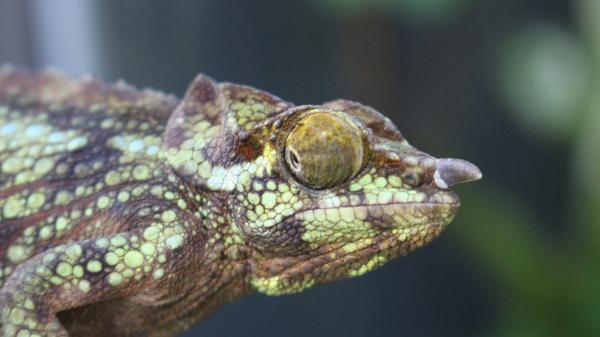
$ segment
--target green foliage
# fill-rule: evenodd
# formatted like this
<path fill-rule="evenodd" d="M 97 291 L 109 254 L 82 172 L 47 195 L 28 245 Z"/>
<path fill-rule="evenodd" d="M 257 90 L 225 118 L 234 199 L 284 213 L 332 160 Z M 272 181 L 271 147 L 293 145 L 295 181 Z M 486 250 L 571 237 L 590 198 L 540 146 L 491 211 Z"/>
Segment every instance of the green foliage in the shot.
<path fill-rule="evenodd" d="M 521 127 L 546 141 L 566 140 L 571 138 L 579 120 L 580 108 L 590 88 L 590 72 L 587 52 L 577 38 L 559 26 L 550 22 L 532 21 L 508 34 L 503 42 L 498 45 L 496 53 L 498 88 L 511 115 Z"/>
<path fill-rule="evenodd" d="M 503 304 L 498 316 L 498 324 L 489 332 L 488 336 L 596 336 L 600 331 L 600 207 L 600 99 L 600 82 L 593 76 L 600 67 L 600 19 L 600 6 L 594 0 L 583 0 L 578 2 L 583 34 L 578 37 L 567 33 L 556 25 L 533 23 L 509 38 L 500 53 L 500 90 L 507 101 L 514 118 L 522 127 L 547 140 L 564 139 L 571 146 L 572 164 L 569 178 L 571 190 L 565 198 L 567 213 L 565 231 L 558 240 L 552 240 L 542 232 L 540 223 L 525 207 L 514 192 L 494 190 L 489 184 L 467 194 L 463 200 L 471 208 L 461 216 L 460 238 L 479 259 L 496 291 L 500 291 Z"/>

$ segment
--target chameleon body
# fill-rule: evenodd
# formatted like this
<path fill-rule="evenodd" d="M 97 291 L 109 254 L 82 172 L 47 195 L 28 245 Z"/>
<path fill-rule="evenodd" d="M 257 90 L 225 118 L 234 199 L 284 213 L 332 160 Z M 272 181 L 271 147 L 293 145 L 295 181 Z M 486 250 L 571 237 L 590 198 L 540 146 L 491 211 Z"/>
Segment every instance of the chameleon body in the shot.
<path fill-rule="evenodd" d="M 219 306 L 254 291 L 274 295 L 297 292 L 322 283 L 362 274 L 433 240 L 454 217 L 459 207 L 459 198 L 447 189 L 456 183 L 480 179 L 481 173 L 473 164 L 457 159 L 437 159 L 412 147 L 389 120 L 371 108 L 343 99 L 319 105 L 295 106 L 268 93 L 246 86 L 217 82 L 203 75 L 197 76 L 182 99 L 149 90 L 137 90 L 123 83 L 109 85 L 93 79 L 76 79 L 54 71 L 32 72 L 5 66 L 0 71 L 0 320 L 4 337 L 69 336 L 172 336 L 215 311 Z"/>

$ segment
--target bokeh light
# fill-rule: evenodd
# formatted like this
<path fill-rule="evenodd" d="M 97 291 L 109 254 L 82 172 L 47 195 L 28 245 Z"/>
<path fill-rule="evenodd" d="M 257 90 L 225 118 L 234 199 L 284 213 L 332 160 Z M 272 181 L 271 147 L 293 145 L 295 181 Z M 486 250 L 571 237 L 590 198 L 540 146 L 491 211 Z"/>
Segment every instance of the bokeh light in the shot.
<path fill-rule="evenodd" d="M 547 141 L 552 140 L 563 140 L 574 131 L 583 104 L 590 87 L 590 72 L 587 52 L 577 38 L 558 25 L 548 22 L 534 21 L 523 25 L 507 35 L 504 41 L 497 46 L 497 72 L 499 93 L 503 96 L 507 109 L 522 127 Z"/>

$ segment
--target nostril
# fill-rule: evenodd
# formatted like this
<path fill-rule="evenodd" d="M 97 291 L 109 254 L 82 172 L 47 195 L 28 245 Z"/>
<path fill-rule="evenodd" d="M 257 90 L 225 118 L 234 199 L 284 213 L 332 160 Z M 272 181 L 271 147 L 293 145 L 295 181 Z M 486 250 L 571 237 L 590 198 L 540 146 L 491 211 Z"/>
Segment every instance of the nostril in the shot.
<path fill-rule="evenodd" d="M 420 180 L 417 174 L 413 172 L 406 172 L 401 176 L 402 180 L 402 182 L 412 187 L 418 187 L 420 182 Z"/>

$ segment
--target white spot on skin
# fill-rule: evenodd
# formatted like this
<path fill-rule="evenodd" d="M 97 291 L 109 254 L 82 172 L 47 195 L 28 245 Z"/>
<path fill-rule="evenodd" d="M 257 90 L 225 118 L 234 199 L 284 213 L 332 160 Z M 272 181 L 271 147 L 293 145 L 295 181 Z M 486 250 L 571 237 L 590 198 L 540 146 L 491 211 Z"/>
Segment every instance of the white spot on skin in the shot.
<path fill-rule="evenodd" d="M 17 131 L 17 125 L 13 123 L 10 123 L 5 125 L 0 128 L 0 135 L 5 136 L 10 135 Z"/>
<path fill-rule="evenodd" d="M 216 166 L 212 168 L 211 174 L 207 182 L 208 187 L 213 190 L 233 191 L 240 182 L 240 179 L 245 171 L 241 165 L 236 165 L 227 169 L 220 167 Z M 244 185 L 248 183 L 250 179 L 246 179 L 246 180 L 242 182 Z M 202 168 L 202 170 L 206 170 L 206 168 Z"/>
<path fill-rule="evenodd" d="M 136 152 L 141 151 L 144 147 L 144 142 L 141 140 L 137 139 L 137 140 L 132 141 L 129 146 L 129 150 L 132 152 Z"/>
<path fill-rule="evenodd" d="M 153 273 L 153 275 L 154 279 L 158 279 L 164 276 L 164 269 L 161 268 L 156 270 Z"/>
<path fill-rule="evenodd" d="M 51 143 L 57 143 L 62 142 L 66 140 L 66 136 L 64 132 L 56 131 L 58 132 L 52 132 L 48 137 L 48 141 Z"/>
<path fill-rule="evenodd" d="M 155 145 L 153 145 L 149 147 L 146 152 L 148 156 L 149 155 L 152 156 L 157 154 L 159 151 L 159 147 Z"/>
<path fill-rule="evenodd" d="M 276 203 L 277 199 L 276 195 L 274 193 L 270 192 L 265 192 L 262 194 L 261 201 L 261 202 L 265 208 L 270 209 L 274 207 Z"/>
<path fill-rule="evenodd" d="M 231 191 L 236 188 L 235 187 L 237 183 L 242 170 L 241 166 L 237 165 L 236 165 L 227 170 L 227 172 L 225 177 L 223 180 L 223 189 L 227 191 Z"/>
<path fill-rule="evenodd" d="M 74 138 L 67 144 L 67 148 L 69 151 L 73 151 L 83 147 L 86 145 L 87 145 L 87 138 L 81 136 L 79 137 Z"/>
<path fill-rule="evenodd" d="M 41 136 L 44 132 L 44 128 L 43 126 L 38 124 L 35 124 L 30 126 L 26 129 L 25 134 L 28 138 L 36 138 Z"/>
<path fill-rule="evenodd" d="M 223 181 L 226 175 L 225 169 L 221 167 L 213 167 L 211 176 L 207 182 L 208 187 L 213 190 L 218 190 L 222 187 Z"/>
<path fill-rule="evenodd" d="M 167 247 L 171 250 L 173 250 L 179 248 L 183 243 L 183 236 L 179 234 L 177 234 L 167 238 L 166 243 Z"/>

